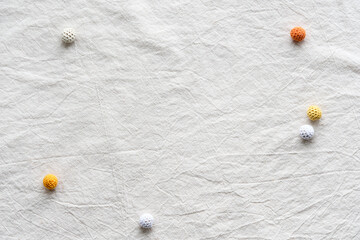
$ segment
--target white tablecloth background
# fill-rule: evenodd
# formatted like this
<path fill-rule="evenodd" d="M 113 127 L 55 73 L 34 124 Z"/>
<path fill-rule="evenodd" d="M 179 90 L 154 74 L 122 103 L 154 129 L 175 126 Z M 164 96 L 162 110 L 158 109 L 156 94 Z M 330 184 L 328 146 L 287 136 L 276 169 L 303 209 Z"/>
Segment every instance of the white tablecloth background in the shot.
<path fill-rule="evenodd" d="M 360 2 L 356 0 L 293 1 L 157 0 L 100 1 L 90 0 L 10 0 L 0 0 L 0 11 L 0 162 L 0 239 L 149 239 L 158 240 L 201 239 L 205 240 L 226 239 L 360 239 Z M 156 224 L 152 231 L 144 232 L 138 228 L 138 216 L 147 211 L 154 215 Z M 305 41 L 299 44 L 292 43 L 289 32 L 293 26 L 302 26 L 308 31 Z M 315 138 L 310 142 L 303 142 L 298 135 L 299 126 L 310 123 L 315 129 Z M 51 192 L 44 189 L 41 178 L 51 172 L 60 178 L 57 189 Z M 320 105 L 324 117 L 318 122 L 309 122 L 305 110 L 312 104 Z M 61 31 L 67 27 L 75 28 L 78 37 L 74 44 L 66 46 L 61 41 Z"/>

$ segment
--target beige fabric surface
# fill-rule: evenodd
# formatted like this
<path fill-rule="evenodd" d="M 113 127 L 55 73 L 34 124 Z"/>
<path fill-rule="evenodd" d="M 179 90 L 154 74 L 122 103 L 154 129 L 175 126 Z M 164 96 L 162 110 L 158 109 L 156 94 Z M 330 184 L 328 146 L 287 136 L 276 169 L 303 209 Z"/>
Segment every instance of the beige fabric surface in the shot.
<path fill-rule="evenodd" d="M 199 0 L 161 1 L 157 0 L 107 1 L 83 0 L 42 1 L 0 0 L 1 57 L 0 76 L 0 239 L 141 239 L 163 240 L 268 239 L 360 239 L 360 50 L 360 4 L 359 0 L 289 1 L 223 1 Z M 155 227 L 146 233 L 138 228 L 138 217 L 147 211 L 155 217 Z M 289 33 L 293 26 L 301 26 L 308 32 L 305 41 L 299 44 L 292 43 Z M 56 191 L 48 192 L 42 185 L 42 178 L 50 172 L 59 177 L 59 183 Z M 319 122 L 309 122 L 305 110 L 312 104 L 320 105 L 324 116 Z M 67 27 L 73 27 L 78 35 L 75 43 L 67 46 L 61 43 L 61 31 Z M 312 142 L 303 142 L 298 135 L 302 124 L 311 124 L 316 131 Z"/>

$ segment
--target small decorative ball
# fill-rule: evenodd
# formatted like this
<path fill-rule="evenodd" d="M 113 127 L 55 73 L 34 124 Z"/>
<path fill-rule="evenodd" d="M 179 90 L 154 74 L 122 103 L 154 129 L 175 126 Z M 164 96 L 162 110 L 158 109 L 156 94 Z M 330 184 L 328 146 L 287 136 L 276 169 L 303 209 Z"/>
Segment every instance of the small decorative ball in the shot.
<path fill-rule="evenodd" d="M 300 127 L 300 134 L 301 138 L 305 140 L 309 140 L 313 138 L 314 134 L 314 128 L 312 126 L 308 125 L 304 125 Z"/>
<path fill-rule="evenodd" d="M 307 114 L 310 120 L 315 121 L 320 119 L 322 115 L 322 111 L 321 110 L 318 106 L 312 105 L 308 107 Z"/>
<path fill-rule="evenodd" d="M 295 27 L 291 30 L 290 34 L 293 40 L 299 42 L 303 40 L 306 36 L 306 31 L 301 27 Z"/>
<path fill-rule="evenodd" d="M 67 28 L 63 30 L 62 36 L 62 40 L 63 42 L 68 44 L 74 42 L 75 40 L 75 33 L 73 29 L 71 28 Z"/>
<path fill-rule="evenodd" d="M 143 228 L 148 229 L 152 228 L 152 227 L 154 223 L 154 219 L 152 215 L 150 214 L 146 213 L 142 215 L 141 214 L 139 221 L 140 226 Z"/>
<path fill-rule="evenodd" d="M 57 186 L 58 180 L 56 176 L 52 174 L 49 174 L 45 176 L 43 180 L 43 183 L 46 188 L 50 190 L 54 189 Z"/>

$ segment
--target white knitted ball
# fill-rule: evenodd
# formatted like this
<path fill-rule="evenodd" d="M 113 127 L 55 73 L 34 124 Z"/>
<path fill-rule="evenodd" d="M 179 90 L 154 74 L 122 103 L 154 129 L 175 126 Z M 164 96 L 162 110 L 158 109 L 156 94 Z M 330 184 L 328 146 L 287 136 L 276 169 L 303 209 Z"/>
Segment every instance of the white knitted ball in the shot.
<path fill-rule="evenodd" d="M 308 125 L 304 125 L 300 127 L 300 134 L 301 138 L 305 140 L 309 140 L 313 138 L 314 134 L 314 128 L 312 126 Z"/>
<path fill-rule="evenodd" d="M 67 28 L 63 30 L 62 39 L 63 42 L 66 43 L 71 43 L 75 41 L 75 33 L 73 29 L 71 28 Z"/>
<path fill-rule="evenodd" d="M 148 229 L 152 228 L 152 227 L 154 223 L 154 219 L 152 215 L 150 214 L 146 213 L 142 215 L 141 214 L 139 221 L 140 226 L 143 228 Z"/>

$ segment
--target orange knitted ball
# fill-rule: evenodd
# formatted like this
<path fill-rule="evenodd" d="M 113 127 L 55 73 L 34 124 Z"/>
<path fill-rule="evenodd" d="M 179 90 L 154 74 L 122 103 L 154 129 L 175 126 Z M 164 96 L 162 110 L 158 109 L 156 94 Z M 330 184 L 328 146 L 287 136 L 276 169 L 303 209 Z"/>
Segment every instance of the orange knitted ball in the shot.
<path fill-rule="evenodd" d="M 291 30 L 290 34 L 293 40 L 299 42 L 303 40 L 306 36 L 306 31 L 301 27 L 295 27 Z"/>

